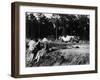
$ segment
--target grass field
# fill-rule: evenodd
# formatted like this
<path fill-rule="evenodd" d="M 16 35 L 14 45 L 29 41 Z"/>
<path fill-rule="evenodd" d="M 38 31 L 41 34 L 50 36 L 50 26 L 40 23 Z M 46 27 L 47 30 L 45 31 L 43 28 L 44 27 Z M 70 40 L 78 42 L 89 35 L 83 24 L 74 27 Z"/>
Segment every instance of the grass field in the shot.
<path fill-rule="evenodd" d="M 26 66 L 27 67 L 44 66 L 58 66 L 73 65 L 82 65 L 89 64 L 90 63 L 89 58 L 89 54 L 90 56 L 89 51 L 89 44 L 73 44 L 75 45 L 71 44 L 70 45 L 68 44 L 61 44 L 63 45 L 59 44 L 61 45 L 50 43 L 50 45 L 51 45 L 55 46 L 53 45 L 60 47 L 58 50 L 52 52 L 46 53 L 42 56 L 44 57 L 41 57 L 38 63 L 33 62 L 32 64 L 31 64 L 27 62 L 25 63 L 27 63 Z"/>

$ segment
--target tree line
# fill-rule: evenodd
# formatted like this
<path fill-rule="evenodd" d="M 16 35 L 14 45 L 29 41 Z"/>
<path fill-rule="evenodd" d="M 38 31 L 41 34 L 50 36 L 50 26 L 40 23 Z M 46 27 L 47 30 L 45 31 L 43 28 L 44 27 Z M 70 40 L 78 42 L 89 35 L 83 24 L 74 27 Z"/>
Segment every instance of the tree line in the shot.
<path fill-rule="evenodd" d="M 31 39 L 38 38 L 42 38 L 47 37 L 45 38 L 51 37 L 56 39 L 60 36 L 65 35 L 70 35 L 79 36 L 81 40 L 89 40 L 89 27 L 90 29 L 89 25 L 90 27 L 89 23 L 90 23 L 89 19 L 89 15 L 83 15 L 67 14 L 51 14 L 51 16 L 49 16 L 49 17 L 44 14 L 46 13 L 27 13 L 26 11 L 26 38 L 33 38 Z"/>

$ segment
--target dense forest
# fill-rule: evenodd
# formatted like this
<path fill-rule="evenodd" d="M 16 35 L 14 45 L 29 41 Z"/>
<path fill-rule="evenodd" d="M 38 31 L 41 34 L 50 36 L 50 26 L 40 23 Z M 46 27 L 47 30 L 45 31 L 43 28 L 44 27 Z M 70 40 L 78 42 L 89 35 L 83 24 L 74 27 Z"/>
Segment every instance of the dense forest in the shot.
<path fill-rule="evenodd" d="M 75 14 L 77 15 L 73 14 L 53 14 L 37 13 L 26 12 L 26 38 L 32 38 L 30 39 L 38 38 L 42 38 L 46 37 L 47 38 L 51 38 L 49 37 L 56 39 L 60 36 L 64 35 L 68 35 L 79 36 L 81 40 L 89 40 L 89 27 L 90 29 L 89 25 L 90 27 L 89 15 L 79 15 Z"/>

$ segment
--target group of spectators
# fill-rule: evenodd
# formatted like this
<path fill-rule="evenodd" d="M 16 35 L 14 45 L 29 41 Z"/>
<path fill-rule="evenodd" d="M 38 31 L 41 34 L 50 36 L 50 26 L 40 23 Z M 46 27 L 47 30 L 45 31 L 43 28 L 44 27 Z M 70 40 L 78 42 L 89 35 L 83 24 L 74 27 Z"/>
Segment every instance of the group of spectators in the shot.
<path fill-rule="evenodd" d="M 35 40 L 31 39 L 27 44 L 27 49 L 26 54 L 28 55 L 32 55 L 30 56 L 26 56 L 31 58 L 29 60 L 32 62 L 30 63 L 37 62 L 35 63 L 39 62 L 40 56 L 41 58 L 44 54 L 45 52 L 46 54 L 46 43 L 44 41 L 43 43 L 41 39 L 37 39 Z"/>

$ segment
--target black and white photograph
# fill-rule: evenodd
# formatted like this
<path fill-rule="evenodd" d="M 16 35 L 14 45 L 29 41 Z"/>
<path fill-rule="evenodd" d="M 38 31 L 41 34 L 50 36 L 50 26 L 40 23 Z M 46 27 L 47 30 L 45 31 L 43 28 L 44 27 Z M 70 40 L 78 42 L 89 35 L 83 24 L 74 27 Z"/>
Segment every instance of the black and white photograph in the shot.
<path fill-rule="evenodd" d="M 47 13 L 43 13 L 27 12 L 25 13 L 26 27 L 26 37 L 25 41 L 26 45 L 25 62 L 26 67 L 30 67 L 51 66 L 60 66 L 77 65 L 86 65 L 90 64 L 90 28 L 90 15 L 76 14 L 65 14 Z"/>
<path fill-rule="evenodd" d="M 12 76 L 17 77 L 31 77 L 46 76 L 65 75 L 76 74 L 93 73 L 97 73 L 97 7 L 92 6 L 88 6 L 68 5 L 49 4 L 35 3 L 16 2 L 12 4 Z"/>

